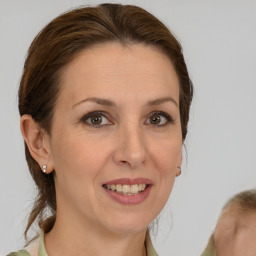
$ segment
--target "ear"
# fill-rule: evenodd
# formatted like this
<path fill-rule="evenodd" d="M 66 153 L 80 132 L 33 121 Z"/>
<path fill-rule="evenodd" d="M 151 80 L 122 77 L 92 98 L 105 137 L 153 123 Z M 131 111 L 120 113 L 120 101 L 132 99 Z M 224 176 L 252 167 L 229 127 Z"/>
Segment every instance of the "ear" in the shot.
<path fill-rule="evenodd" d="M 27 145 L 31 155 L 41 168 L 42 170 L 42 166 L 45 165 L 47 166 L 46 173 L 51 173 L 54 169 L 53 165 L 51 161 L 51 155 L 50 146 L 49 135 L 39 127 L 39 126 L 34 120 L 31 115 L 26 115 L 21 116 L 20 125 L 22 134 L 25 141 Z"/>
<path fill-rule="evenodd" d="M 178 177 L 181 173 L 181 169 L 182 161 L 183 157 L 182 159 L 182 154 L 181 152 L 180 157 L 177 163 L 176 177 Z"/>

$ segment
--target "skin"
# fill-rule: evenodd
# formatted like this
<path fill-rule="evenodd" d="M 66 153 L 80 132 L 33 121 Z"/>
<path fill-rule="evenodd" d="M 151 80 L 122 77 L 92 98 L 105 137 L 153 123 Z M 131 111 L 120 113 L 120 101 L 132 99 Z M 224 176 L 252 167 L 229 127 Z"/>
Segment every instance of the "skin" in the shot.
<path fill-rule="evenodd" d="M 31 117 L 26 115 L 21 118 L 21 130 L 32 155 L 40 165 L 47 164 L 47 174 L 55 170 L 55 180 L 57 203 L 57 216 L 56 223 L 51 232 L 45 235 L 45 245 L 49 256 L 68 255 L 145 255 L 144 243 L 146 230 L 148 226 L 163 208 L 171 192 L 175 178 L 180 174 L 182 139 L 179 109 L 179 82 L 173 66 L 168 57 L 159 50 L 153 47 L 140 44 L 135 45 L 123 46 L 117 43 L 106 43 L 85 50 L 68 65 L 64 70 L 61 77 L 61 91 L 55 106 L 51 134 L 41 133 Z M 108 181 L 121 178 L 128 178 L 132 179 L 141 177 L 151 179 L 153 184 L 147 199 L 140 204 L 132 205 L 121 204 L 112 199 L 101 186 Z M 84 116 L 94 111 L 105 112 L 100 125 L 92 125 L 90 117 L 85 120 Z M 162 113 L 155 115 L 161 120 L 159 124 L 152 123 L 155 111 L 162 111 L 173 119 L 170 123 Z M 110 100 L 111 106 L 102 100 L 95 102 L 87 99 L 91 97 Z"/>
<path fill-rule="evenodd" d="M 214 234 L 215 243 L 217 254 L 217 256 L 255 256 L 256 254 L 256 211 L 250 210 L 247 211 L 241 210 L 236 207 L 229 207 L 228 209 L 224 210 L 217 224 Z"/>

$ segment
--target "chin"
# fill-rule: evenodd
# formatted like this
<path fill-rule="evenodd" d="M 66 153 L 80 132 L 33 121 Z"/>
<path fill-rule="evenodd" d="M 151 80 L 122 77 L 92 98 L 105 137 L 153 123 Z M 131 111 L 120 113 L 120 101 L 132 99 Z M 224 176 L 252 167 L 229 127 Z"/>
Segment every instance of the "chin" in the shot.
<path fill-rule="evenodd" d="M 121 216 L 115 216 L 114 218 L 108 219 L 107 224 L 108 228 L 106 228 L 110 230 L 114 233 L 121 234 L 134 234 L 146 231 L 149 225 L 153 220 L 155 218 L 150 218 L 147 213 L 146 215 L 145 213 L 140 215 L 137 213 L 133 213 L 135 214 L 125 214 Z"/>

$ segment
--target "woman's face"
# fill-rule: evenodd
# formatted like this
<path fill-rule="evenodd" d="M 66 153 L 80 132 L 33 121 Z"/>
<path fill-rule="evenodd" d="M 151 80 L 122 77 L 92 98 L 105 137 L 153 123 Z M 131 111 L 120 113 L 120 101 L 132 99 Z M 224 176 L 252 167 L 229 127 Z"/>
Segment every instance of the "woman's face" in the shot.
<path fill-rule="evenodd" d="M 51 134 L 49 139 L 50 161 L 55 170 L 55 180 L 57 199 L 57 220 L 72 220 L 72 225 L 92 225 L 102 231 L 110 231 L 116 233 L 132 233 L 145 230 L 149 224 L 159 213 L 164 206 L 171 192 L 175 178 L 180 173 L 181 157 L 182 137 L 179 110 L 179 82 L 173 66 L 167 56 L 155 48 L 141 44 L 125 46 L 115 43 L 106 43 L 85 50 L 66 67 L 61 77 L 61 91 L 55 106 Z"/>

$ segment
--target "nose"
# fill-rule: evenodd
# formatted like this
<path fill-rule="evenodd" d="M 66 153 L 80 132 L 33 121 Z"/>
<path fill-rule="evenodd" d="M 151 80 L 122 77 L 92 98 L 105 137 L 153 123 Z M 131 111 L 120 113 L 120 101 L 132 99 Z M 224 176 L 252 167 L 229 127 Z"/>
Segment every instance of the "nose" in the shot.
<path fill-rule="evenodd" d="M 146 145 L 142 130 L 141 130 L 139 126 L 133 125 L 128 126 L 119 129 L 119 131 L 117 137 L 117 143 L 114 154 L 114 161 L 119 165 L 125 166 L 129 166 L 130 168 L 134 169 L 138 167 L 145 162 L 146 154 Z"/>

